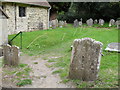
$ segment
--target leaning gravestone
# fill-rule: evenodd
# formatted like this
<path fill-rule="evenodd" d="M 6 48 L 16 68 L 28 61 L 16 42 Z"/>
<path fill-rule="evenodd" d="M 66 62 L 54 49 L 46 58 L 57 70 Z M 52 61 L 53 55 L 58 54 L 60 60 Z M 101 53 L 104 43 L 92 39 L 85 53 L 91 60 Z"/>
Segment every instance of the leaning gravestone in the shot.
<path fill-rule="evenodd" d="M 85 38 L 81 39 L 75 39 L 73 44 L 72 53 L 70 68 L 69 74 L 69 78 L 74 79 L 79 79 L 85 81 L 92 81 L 97 79 L 99 70 L 100 63 L 101 57 L 102 47 L 102 43 L 98 41 L 96 41 L 90 38 Z"/>
<path fill-rule="evenodd" d="M 120 52 L 120 43 L 111 43 L 109 44 L 108 44 L 107 48 L 104 50 L 111 51 Z"/>
<path fill-rule="evenodd" d="M 99 25 L 103 26 L 105 22 L 103 19 L 99 19 Z"/>
<path fill-rule="evenodd" d="M 5 45 L 3 46 L 4 50 L 3 48 L 4 52 L 4 64 L 11 66 L 17 66 L 19 63 L 19 48 L 15 46 Z"/>
<path fill-rule="evenodd" d="M 86 21 L 86 22 L 88 26 L 92 26 L 93 24 L 93 19 L 91 18 Z"/>
<path fill-rule="evenodd" d="M 109 27 L 112 27 L 110 26 L 115 25 L 115 20 L 113 19 L 112 18 L 109 22 Z"/>
<path fill-rule="evenodd" d="M 79 25 L 79 23 L 77 19 L 74 21 L 74 27 L 78 27 Z"/>

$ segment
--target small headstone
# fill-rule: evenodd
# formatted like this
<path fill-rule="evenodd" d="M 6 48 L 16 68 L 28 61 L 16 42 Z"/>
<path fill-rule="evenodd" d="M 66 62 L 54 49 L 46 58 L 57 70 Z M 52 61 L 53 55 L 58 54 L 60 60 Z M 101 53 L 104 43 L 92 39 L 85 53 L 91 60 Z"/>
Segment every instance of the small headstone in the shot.
<path fill-rule="evenodd" d="M 65 20 L 64 22 L 64 26 L 66 27 L 67 26 L 67 22 Z"/>
<path fill-rule="evenodd" d="M 56 19 L 56 27 L 58 27 L 58 19 Z"/>
<path fill-rule="evenodd" d="M 63 21 L 59 21 L 58 27 L 59 26 L 61 29 L 63 27 L 64 23 Z"/>
<path fill-rule="evenodd" d="M 111 51 L 120 52 L 120 43 L 111 43 L 109 44 L 108 44 L 107 48 L 104 50 Z"/>
<path fill-rule="evenodd" d="M 118 20 L 116 21 L 117 29 L 120 29 L 120 20 Z"/>
<path fill-rule="evenodd" d="M 115 20 L 113 19 L 111 19 L 109 23 L 109 27 L 112 27 L 110 26 L 115 25 Z"/>
<path fill-rule="evenodd" d="M 74 27 L 78 27 L 79 25 L 79 23 L 77 19 L 74 21 Z"/>
<path fill-rule="evenodd" d="M 105 22 L 103 19 L 99 19 L 99 25 L 103 26 Z"/>
<path fill-rule="evenodd" d="M 98 41 L 96 41 L 90 38 L 85 38 L 81 39 L 75 39 L 73 44 L 72 53 L 71 62 L 70 67 L 69 78 L 74 79 L 79 79 L 85 81 L 92 81 L 97 79 L 99 70 L 100 63 L 101 57 L 102 47 L 102 43 Z"/>
<path fill-rule="evenodd" d="M 82 26 L 82 21 L 79 21 L 79 26 Z"/>
<path fill-rule="evenodd" d="M 94 24 L 97 24 L 98 22 L 96 18 L 94 21 Z"/>
<path fill-rule="evenodd" d="M 49 27 L 52 28 L 52 21 L 49 21 Z"/>
<path fill-rule="evenodd" d="M 19 63 L 19 48 L 15 46 L 5 45 L 3 46 L 4 54 L 4 64 L 11 66 L 17 66 Z"/>
<path fill-rule="evenodd" d="M 53 29 L 57 28 L 58 26 L 58 20 L 56 19 L 54 20 L 52 20 L 51 23 Z"/>
<path fill-rule="evenodd" d="M 93 19 L 91 18 L 86 21 L 86 22 L 88 26 L 92 26 L 93 24 Z"/>

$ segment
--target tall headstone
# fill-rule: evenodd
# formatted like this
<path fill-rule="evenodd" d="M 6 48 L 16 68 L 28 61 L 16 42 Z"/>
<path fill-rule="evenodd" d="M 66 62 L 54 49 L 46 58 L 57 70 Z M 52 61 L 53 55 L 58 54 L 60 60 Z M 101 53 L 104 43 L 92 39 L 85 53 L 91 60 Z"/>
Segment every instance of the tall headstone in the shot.
<path fill-rule="evenodd" d="M 93 19 L 91 18 L 86 21 L 86 22 L 88 26 L 92 26 L 93 24 Z"/>
<path fill-rule="evenodd" d="M 10 66 L 17 66 L 19 63 L 19 48 L 15 46 L 5 45 L 3 46 L 4 54 L 3 52 L 4 56 L 4 64 L 6 64 Z"/>
<path fill-rule="evenodd" d="M 82 26 L 82 17 L 79 22 L 79 26 Z"/>
<path fill-rule="evenodd" d="M 109 22 L 109 27 L 112 27 L 110 26 L 115 25 L 115 20 L 113 19 L 112 18 Z"/>
<path fill-rule="evenodd" d="M 105 22 L 103 19 L 99 19 L 99 25 L 103 26 Z"/>
<path fill-rule="evenodd" d="M 74 21 L 74 27 L 78 27 L 79 25 L 79 23 L 77 19 Z"/>
<path fill-rule="evenodd" d="M 85 81 L 92 81 L 97 79 L 99 70 L 100 63 L 101 57 L 102 47 L 102 43 L 98 41 L 93 40 L 95 39 L 88 38 L 84 38 L 82 39 L 75 39 L 73 44 L 72 53 L 70 68 L 69 74 L 69 78 L 74 79 L 79 79 Z"/>

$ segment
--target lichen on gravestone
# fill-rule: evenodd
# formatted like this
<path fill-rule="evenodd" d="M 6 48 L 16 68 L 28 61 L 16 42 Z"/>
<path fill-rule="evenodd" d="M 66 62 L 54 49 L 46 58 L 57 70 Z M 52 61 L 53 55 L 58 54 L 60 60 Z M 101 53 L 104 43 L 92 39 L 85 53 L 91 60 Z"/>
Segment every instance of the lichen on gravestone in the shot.
<path fill-rule="evenodd" d="M 101 58 L 102 46 L 103 44 L 100 42 L 90 38 L 84 38 L 82 39 L 75 39 L 73 44 L 72 53 L 70 68 L 69 74 L 69 78 L 73 79 L 77 79 L 85 81 L 92 81 L 97 79 L 99 70 L 100 62 Z"/>

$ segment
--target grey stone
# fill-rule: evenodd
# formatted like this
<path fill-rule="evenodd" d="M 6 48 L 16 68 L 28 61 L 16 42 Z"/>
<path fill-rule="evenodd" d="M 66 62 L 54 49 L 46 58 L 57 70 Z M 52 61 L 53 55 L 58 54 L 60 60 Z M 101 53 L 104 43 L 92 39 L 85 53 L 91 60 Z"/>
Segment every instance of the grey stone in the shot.
<path fill-rule="evenodd" d="M 103 19 L 99 19 L 99 25 L 103 26 L 105 22 Z"/>
<path fill-rule="evenodd" d="M 116 21 L 117 29 L 120 29 L 120 20 L 118 20 Z"/>
<path fill-rule="evenodd" d="M 67 26 L 67 22 L 65 20 L 64 22 L 64 27 L 66 27 Z"/>
<path fill-rule="evenodd" d="M 99 70 L 100 62 L 101 58 L 102 46 L 103 44 L 100 42 L 90 38 L 84 38 L 82 39 L 75 39 L 73 44 L 72 51 L 71 63 L 70 65 L 69 78 L 74 79 L 79 79 L 85 81 L 92 81 L 97 79 Z"/>
<path fill-rule="evenodd" d="M 82 17 L 79 22 L 79 26 L 82 26 Z"/>
<path fill-rule="evenodd" d="M 96 18 L 94 21 L 94 24 L 97 24 L 98 22 L 98 20 Z"/>
<path fill-rule="evenodd" d="M 88 26 L 92 26 L 93 24 L 93 19 L 91 18 L 86 21 L 86 22 Z"/>
<path fill-rule="evenodd" d="M 19 47 L 15 46 L 5 45 L 3 46 L 3 50 L 4 54 L 3 52 L 4 56 L 4 64 L 11 66 L 17 66 L 19 63 Z"/>
<path fill-rule="evenodd" d="M 120 52 L 120 43 L 111 43 L 109 44 L 108 44 L 107 48 L 104 50 L 111 51 Z"/>
<path fill-rule="evenodd" d="M 115 20 L 113 19 L 111 19 L 109 23 L 109 27 L 112 27 L 110 26 L 115 25 Z"/>
<path fill-rule="evenodd" d="M 50 24 L 52 27 L 52 29 L 54 29 L 58 27 L 58 20 L 56 18 L 54 21 L 53 19 L 50 23 Z"/>
<path fill-rule="evenodd" d="M 82 21 L 79 21 L 79 26 L 82 26 Z"/>
<path fill-rule="evenodd" d="M 79 25 L 79 23 L 77 19 L 74 21 L 74 27 L 78 27 Z"/>

